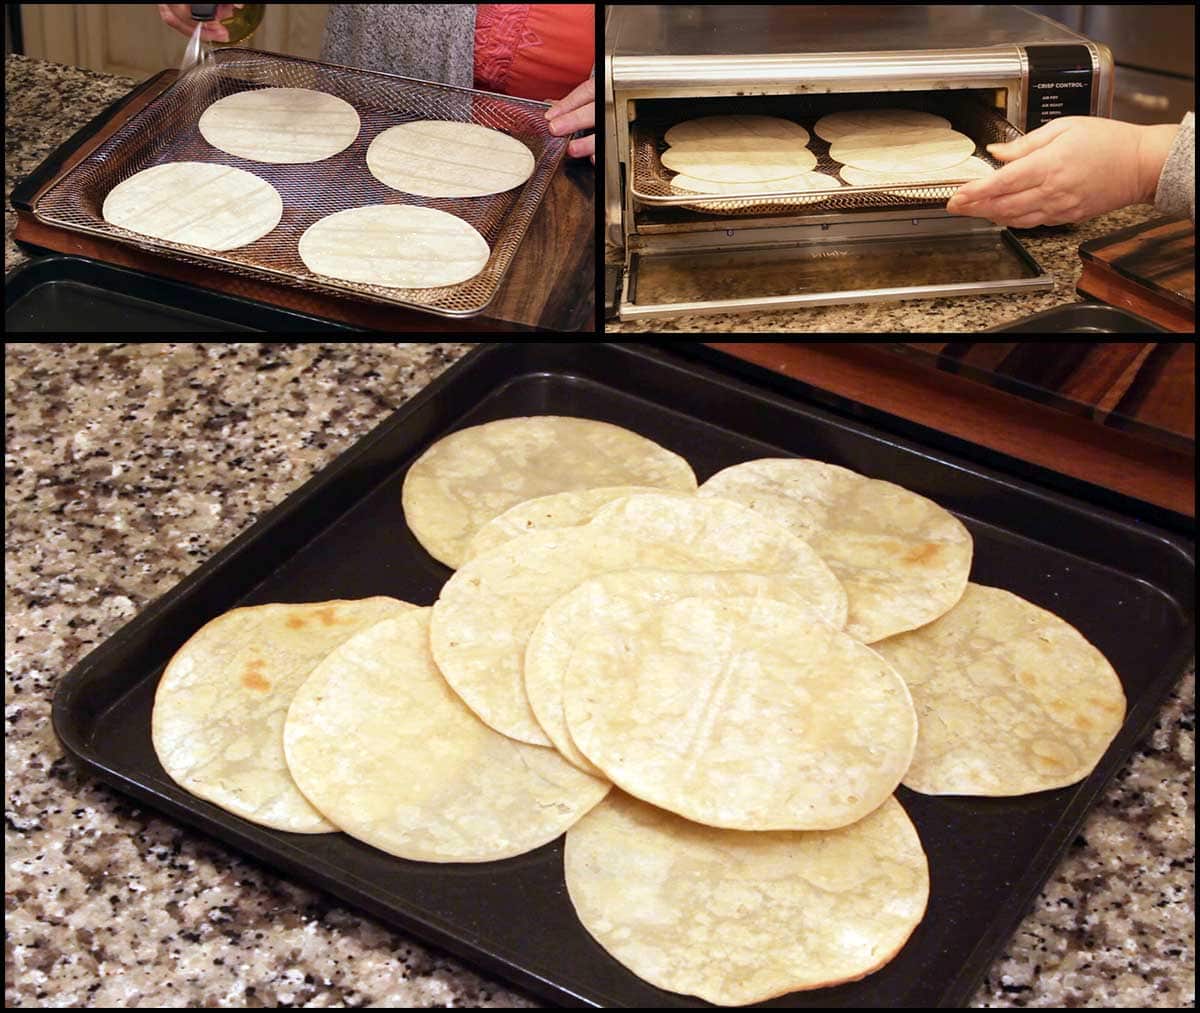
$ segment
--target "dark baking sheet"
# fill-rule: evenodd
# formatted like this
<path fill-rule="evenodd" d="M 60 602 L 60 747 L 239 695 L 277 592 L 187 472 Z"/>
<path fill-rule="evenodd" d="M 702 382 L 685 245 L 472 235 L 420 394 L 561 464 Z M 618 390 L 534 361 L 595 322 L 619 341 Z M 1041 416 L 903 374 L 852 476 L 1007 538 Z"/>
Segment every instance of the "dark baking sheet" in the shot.
<path fill-rule="evenodd" d="M 295 835 L 255 826 L 185 793 L 165 776 L 151 749 L 149 721 L 154 689 L 167 659 L 203 622 L 237 605 L 388 594 L 422 604 L 432 603 L 450 571 L 424 553 L 403 524 L 399 494 L 407 466 L 434 440 L 455 429 L 517 414 L 573 414 L 622 424 L 688 457 L 701 480 L 725 466 L 755 457 L 784 454 L 812 456 L 902 484 L 956 511 L 975 537 L 974 581 L 1007 588 L 1063 616 L 1102 650 L 1120 673 L 1130 707 L 1125 724 L 1093 776 L 1073 787 L 1010 799 L 939 798 L 898 791 L 930 857 L 931 893 L 927 916 L 894 962 L 858 983 L 782 997 L 763 1005 L 828 1008 L 960 1006 L 967 1001 L 1073 836 L 1087 809 L 1154 720 L 1160 703 L 1188 662 L 1194 637 L 1194 559 L 1189 545 L 1146 524 L 1031 485 L 812 405 L 747 384 L 712 366 L 664 349 L 557 343 L 485 347 L 463 360 L 84 660 L 64 678 L 53 701 L 54 728 L 74 761 L 122 791 L 481 967 L 555 1003 L 622 1007 L 705 1005 L 645 984 L 607 955 L 576 921 L 562 881 L 561 839 L 524 856 L 488 864 L 435 865 L 397 860 L 343 835 Z"/>
<path fill-rule="evenodd" d="M 1162 332 L 1163 328 L 1120 308 L 1098 303 L 1077 303 L 1060 306 L 990 328 L 987 332 L 1014 332 L 1039 334 L 1054 333 L 1147 333 Z"/>
<path fill-rule="evenodd" d="M 45 333 L 59 336 L 80 333 L 207 333 L 237 331 L 307 332 L 352 330 L 346 325 L 242 298 L 82 257 L 50 255 L 30 261 L 8 273 L 5 280 L 5 333 Z"/>

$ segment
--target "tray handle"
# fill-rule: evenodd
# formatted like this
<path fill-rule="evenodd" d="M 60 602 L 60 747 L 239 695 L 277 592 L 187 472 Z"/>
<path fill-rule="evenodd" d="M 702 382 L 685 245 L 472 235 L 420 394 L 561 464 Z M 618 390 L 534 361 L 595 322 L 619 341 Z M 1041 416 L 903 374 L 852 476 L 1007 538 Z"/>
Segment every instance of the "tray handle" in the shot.
<path fill-rule="evenodd" d="M 33 202 L 40 194 L 60 174 L 72 157 L 92 138 L 103 130 L 117 115 L 143 95 L 161 84 L 161 79 L 166 75 L 176 74 L 174 70 L 166 70 L 147 79 L 124 96 L 108 106 L 54 150 L 37 168 L 14 187 L 10 202 L 14 210 L 33 213 Z"/>

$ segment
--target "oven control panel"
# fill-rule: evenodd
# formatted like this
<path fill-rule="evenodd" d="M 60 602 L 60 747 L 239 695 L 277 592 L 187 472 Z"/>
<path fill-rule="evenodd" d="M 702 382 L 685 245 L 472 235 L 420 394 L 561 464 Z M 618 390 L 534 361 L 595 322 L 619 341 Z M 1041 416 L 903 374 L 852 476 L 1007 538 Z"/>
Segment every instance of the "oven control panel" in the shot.
<path fill-rule="evenodd" d="M 1029 65 L 1026 128 L 1026 133 L 1062 116 L 1086 116 L 1092 112 L 1095 71 L 1091 50 L 1085 45 L 1029 45 L 1025 50 Z"/>

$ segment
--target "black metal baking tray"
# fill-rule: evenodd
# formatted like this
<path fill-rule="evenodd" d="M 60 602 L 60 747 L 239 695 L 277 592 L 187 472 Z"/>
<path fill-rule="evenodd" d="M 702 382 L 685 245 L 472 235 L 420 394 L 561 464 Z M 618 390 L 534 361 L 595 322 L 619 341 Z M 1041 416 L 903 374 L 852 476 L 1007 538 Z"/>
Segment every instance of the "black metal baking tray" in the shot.
<path fill-rule="evenodd" d="M 532 414 L 573 414 L 622 424 L 689 458 L 701 480 L 725 466 L 762 455 L 808 455 L 902 484 L 956 511 L 976 539 L 972 579 L 1011 590 L 1067 619 L 1103 651 L 1121 675 L 1129 703 L 1128 719 L 1096 771 L 1080 785 L 1012 799 L 926 797 L 901 789 L 897 795 L 916 824 L 931 864 L 931 897 L 926 917 L 894 962 L 858 983 L 782 997 L 765 1005 L 823 1008 L 960 1006 L 969 998 L 1072 838 L 1087 809 L 1148 728 L 1191 653 L 1194 633 L 1194 559 L 1189 543 L 1144 524 L 734 378 L 713 366 L 662 348 L 558 343 L 483 347 L 460 362 L 85 659 L 63 679 L 53 702 L 53 725 L 68 754 L 86 770 L 143 802 L 451 952 L 554 1003 L 624 1007 L 697 1006 L 701 1001 L 658 990 L 629 973 L 596 944 L 575 919 L 561 876 L 561 839 L 526 855 L 496 863 L 437 865 L 397 860 L 343 835 L 295 835 L 255 826 L 185 793 L 166 777 L 152 751 L 148 724 L 154 690 L 168 657 L 206 620 L 237 605 L 389 594 L 421 604 L 432 604 L 450 571 L 425 554 L 404 525 L 399 496 L 407 467 L 432 442 L 449 431 L 499 418 Z"/>
<path fill-rule="evenodd" d="M 1119 308 L 1099 303 L 1077 303 L 1063 305 L 987 329 L 987 332 L 1008 332 L 1041 334 L 1054 333 L 1156 333 L 1164 330 L 1151 322 Z"/>
<path fill-rule="evenodd" d="M 45 333 L 57 335 L 84 333 L 201 333 L 249 331 L 287 333 L 354 330 L 346 325 L 82 257 L 50 255 L 32 260 L 8 273 L 5 280 L 5 333 Z"/>

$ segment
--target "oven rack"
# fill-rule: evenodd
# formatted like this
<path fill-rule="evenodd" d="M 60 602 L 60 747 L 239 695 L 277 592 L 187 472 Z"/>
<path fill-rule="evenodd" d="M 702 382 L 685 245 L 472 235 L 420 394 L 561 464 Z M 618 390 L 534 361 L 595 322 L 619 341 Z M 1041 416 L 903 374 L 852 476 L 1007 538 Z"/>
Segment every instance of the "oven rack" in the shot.
<path fill-rule="evenodd" d="M 168 260 L 217 269 L 233 275 L 315 292 L 422 310 L 444 316 L 467 317 L 483 311 L 496 295 L 565 153 L 568 139 L 551 136 L 544 115 L 545 103 L 253 50 L 232 48 L 216 51 L 212 60 L 181 77 L 54 183 L 33 205 L 33 213 L 41 222 L 132 246 Z M 337 279 L 312 273 L 298 255 L 298 241 L 307 228 L 328 215 L 351 208 L 381 204 L 423 206 L 445 211 L 467 221 L 483 235 L 492 252 L 483 270 L 471 279 L 449 286 L 403 289 Z M 145 168 L 171 161 L 200 161 L 239 167 L 270 183 L 282 196 L 284 211 L 279 225 L 265 236 L 238 249 L 220 252 L 137 234 L 108 223 L 101 214 L 104 198 L 112 188 Z M 398 191 L 377 180 L 366 167 L 365 152 L 375 136 L 395 124 L 422 119 L 457 120 L 500 130 L 525 143 L 535 157 L 535 170 L 523 186 L 498 194 L 467 198 L 427 198 Z M 313 163 L 264 163 L 241 158 L 207 144 L 196 126 L 201 114 L 211 103 L 234 93 L 260 87 L 297 87 L 325 91 L 349 102 L 360 115 L 361 129 L 353 144 L 338 154 Z"/>
<path fill-rule="evenodd" d="M 643 103 L 637 120 L 630 124 L 630 164 L 632 168 L 632 196 L 639 204 L 721 215 L 797 215 L 859 210 L 942 206 L 965 180 L 936 184 L 889 184 L 883 188 L 845 185 L 838 173 L 843 164 L 830 158 L 830 144 L 816 135 L 813 126 L 823 115 L 844 109 L 895 106 L 925 110 L 946 117 L 954 129 L 977 141 L 974 155 L 997 169 L 1003 164 L 986 152 L 986 145 L 1014 140 L 1023 135 L 996 110 L 971 97 L 944 93 L 890 93 L 794 96 L 703 100 L 701 111 L 696 101 L 665 100 Z M 695 196 L 674 191 L 670 182 L 676 173 L 662 165 L 661 157 L 668 147 L 664 134 L 676 123 L 702 115 L 718 115 L 733 113 L 750 113 L 781 116 L 803 125 L 810 134 L 808 146 L 818 160 L 814 171 L 833 176 L 843 185 L 829 190 L 737 197 Z"/>

